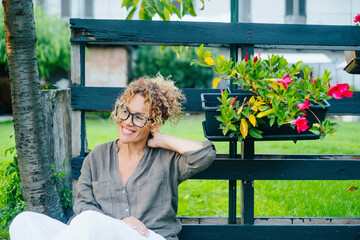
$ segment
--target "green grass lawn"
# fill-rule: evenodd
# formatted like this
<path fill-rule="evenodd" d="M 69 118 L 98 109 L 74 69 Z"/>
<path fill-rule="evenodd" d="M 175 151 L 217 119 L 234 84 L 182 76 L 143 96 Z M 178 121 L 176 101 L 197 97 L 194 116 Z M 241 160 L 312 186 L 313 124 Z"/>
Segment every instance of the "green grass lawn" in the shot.
<path fill-rule="evenodd" d="M 5 163 L 9 161 L 7 160 L 10 160 L 10 157 L 5 157 L 5 153 L 4 155 L 5 150 L 15 145 L 15 141 L 14 137 L 10 138 L 10 136 L 13 132 L 14 130 L 12 121 L 7 121 L 9 122 L 0 122 L 0 169 L 2 169 Z"/>
<path fill-rule="evenodd" d="M 262 216 L 321 217 L 360 217 L 360 189 L 352 191 L 346 191 L 353 186 L 360 188 L 360 180 L 354 181 L 255 181 L 255 216 Z M 360 141 L 358 137 L 360 132 L 360 122 L 353 123 L 339 122 L 341 126 L 334 137 L 327 137 L 322 141 L 318 140 L 312 141 L 298 141 L 295 145 L 292 141 L 272 142 L 256 142 L 255 147 L 256 153 L 293 154 L 360 154 Z M 188 180 L 179 186 L 179 208 L 178 215 L 183 216 L 228 216 L 228 181 Z M 97 145 L 117 138 L 117 127 L 106 120 L 102 121 L 89 118 L 86 123 L 89 149 L 93 149 Z M 184 118 L 175 126 L 167 124 L 162 128 L 162 132 L 178 136 L 200 140 L 206 140 L 203 135 L 201 124 L 204 116 L 198 115 Z M 3 153 L 5 149 L 13 145 L 13 140 L 8 139 L 12 131 L 12 122 L 0 123 L 0 162 L 7 161 Z M 215 143 L 218 153 L 228 153 L 228 143 Z M 238 216 L 240 216 L 240 182 L 238 182 Z"/>

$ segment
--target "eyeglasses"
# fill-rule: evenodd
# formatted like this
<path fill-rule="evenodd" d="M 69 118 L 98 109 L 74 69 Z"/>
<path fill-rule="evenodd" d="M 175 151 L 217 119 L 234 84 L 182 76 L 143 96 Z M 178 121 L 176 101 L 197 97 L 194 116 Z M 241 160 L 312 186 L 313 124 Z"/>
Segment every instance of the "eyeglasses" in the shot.
<path fill-rule="evenodd" d="M 118 116 L 121 120 L 125 120 L 124 121 L 128 119 L 131 114 L 132 118 L 132 123 L 136 126 L 142 128 L 146 125 L 147 121 L 148 121 L 152 119 L 147 118 L 141 114 L 137 113 L 132 113 L 124 107 L 120 107 L 118 111 Z"/>

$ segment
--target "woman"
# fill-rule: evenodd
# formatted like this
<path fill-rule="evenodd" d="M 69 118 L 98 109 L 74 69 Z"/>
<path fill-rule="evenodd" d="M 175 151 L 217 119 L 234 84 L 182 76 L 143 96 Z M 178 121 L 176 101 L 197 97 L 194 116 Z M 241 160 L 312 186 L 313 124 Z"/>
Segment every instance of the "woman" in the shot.
<path fill-rule="evenodd" d="M 119 139 L 98 146 L 85 158 L 76 188 L 76 195 L 74 209 L 76 216 L 69 225 L 61 225 L 45 239 L 165 239 L 170 240 L 177 239 L 177 235 L 181 229 L 181 223 L 176 218 L 178 199 L 178 184 L 195 174 L 207 168 L 212 162 L 215 156 L 215 148 L 211 142 L 202 142 L 175 137 L 160 133 L 159 128 L 167 120 L 176 121 L 181 113 L 181 104 L 184 98 L 180 90 L 175 87 L 172 81 L 166 80 L 160 75 L 153 79 L 143 78 L 133 82 L 127 87 L 120 99 L 115 102 L 115 109 L 110 116 L 117 122 Z M 16 218 L 10 228 L 11 239 L 16 240 L 16 226 L 21 225 L 26 218 L 35 219 L 34 213 L 27 212 Z M 42 222 L 46 222 L 45 216 L 41 215 Z"/>

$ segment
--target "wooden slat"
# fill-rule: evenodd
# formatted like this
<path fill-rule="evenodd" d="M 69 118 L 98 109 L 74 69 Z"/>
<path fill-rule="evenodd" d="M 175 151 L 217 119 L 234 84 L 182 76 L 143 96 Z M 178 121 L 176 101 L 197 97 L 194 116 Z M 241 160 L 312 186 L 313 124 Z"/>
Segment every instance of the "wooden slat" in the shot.
<path fill-rule="evenodd" d="M 339 114 L 360 115 L 360 92 L 359 91 L 355 92 L 354 92 L 353 96 L 349 98 L 344 97 L 343 99 L 332 99 L 328 100 L 329 104 L 331 105 L 329 109 L 328 108 L 328 113 L 337 114 Z"/>
<path fill-rule="evenodd" d="M 71 41 L 102 42 L 116 42 L 125 44 L 140 45 L 148 44 L 161 45 L 187 45 L 212 44 L 227 45 L 231 44 L 298 45 L 342 46 L 346 49 L 352 46 L 354 50 L 359 45 L 360 39 L 360 28 L 353 26 L 302 25 L 288 24 L 270 24 L 248 23 L 189 22 L 163 21 L 143 21 L 78 19 L 70 19 L 72 34 Z"/>
<path fill-rule="evenodd" d="M 359 160 L 318 160 L 298 159 L 290 160 L 274 159 L 270 160 L 224 159 L 216 159 L 210 167 L 204 171 L 192 177 L 194 179 L 227 179 L 232 180 L 236 179 L 247 180 L 344 180 L 359 179 L 360 164 Z"/>
<path fill-rule="evenodd" d="M 347 224 L 355 224 L 360 225 L 360 218 L 348 217 L 254 217 L 254 224 L 259 225 L 308 225 L 331 224 L 338 225 Z M 176 216 L 181 222 L 183 224 L 228 224 L 228 218 L 224 217 L 198 217 L 180 216 Z M 236 223 L 239 224 L 241 223 L 241 217 L 236 217 Z"/>
<path fill-rule="evenodd" d="M 217 240 L 221 239 L 232 240 L 246 239 L 259 240 L 269 239 L 296 240 L 300 239 L 327 240 L 338 240 L 342 239 L 347 240 L 354 239 L 359 239 L 360 235 L 360 225 L 281 225 L 234 225 L 183 225 L 182 230 L 178 236 L 180 240 Z"/>
<path fill-rule="evenodd" d="M 96 87 L 71 87 L 71 107 L 76 110 L 101 111 L 111 111 L 116 100 L 120 95 L 124 88 L 118 88 Z M 187 102 L 184 104 L 184 108 L 186 111 L 195 112 L 202 111 L 200 94 L 205 91 L 212 93 L 220 92 L 220 89 L 210 89 L 188 88 L 182 88 L 183 92 L 187 98 Z"/>
<path fill-rule="evenodd" d="M 326 159 L 321 156 L 311 158 L 306 156 L 297 155 L 299 158 L 283 159 L 264 159 L 255 157 L 255 159 L 216 158 L 212 165 L 207 169 L 200 173 L 192 177 L 192 179 L 209 179 L 232 180 L 360 180 L 360 155 L 338 155 L 332 156 L 328 154 Z M 80 170 L 84 157 L 72 158 L 72 178 L 77 179 L 80 174 Z"/>
<path fill-rule="evenodd" d="M 120 95 L 123 88 L 92 87 L 76 87 L 72 86 L 71 89 L 71 107 L 75 110 L 100 111 L 111 111 L 116 100 Z M 350 98 L 336 99 L 331 99 L 329 102 L 331 106 L 328 113 L 360 115 L 360 92 L 354 92 L 354 96 Z M 187 103 L 183 105 L 186 111 L 195 112 L 202 111 L 201 103 L 200 94 L 204 92 L 209 93 L 215 93 L 219 92 L 219 89 L 190 88 L 182 88 L 183 91 L 187 99 Z"/>

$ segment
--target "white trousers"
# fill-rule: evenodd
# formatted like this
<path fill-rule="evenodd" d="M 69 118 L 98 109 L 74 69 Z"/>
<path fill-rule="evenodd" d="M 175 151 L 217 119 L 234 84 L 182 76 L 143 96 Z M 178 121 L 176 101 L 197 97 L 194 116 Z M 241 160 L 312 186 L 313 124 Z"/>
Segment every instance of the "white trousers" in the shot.
<path fill-rule="evenodd" d="M 78 215 L 71 221 L 70 226 L 40 213 L 30 212 L 26 211 L 16 216 L 10 226 L 9 232 L 11 240 L 166 240 L 162 237 L 149 229 L 150 233 L 148 237 L 142 236 L 135 230 L 122 221 L 105 215 L 95 211 L 85 211 Z"/>

